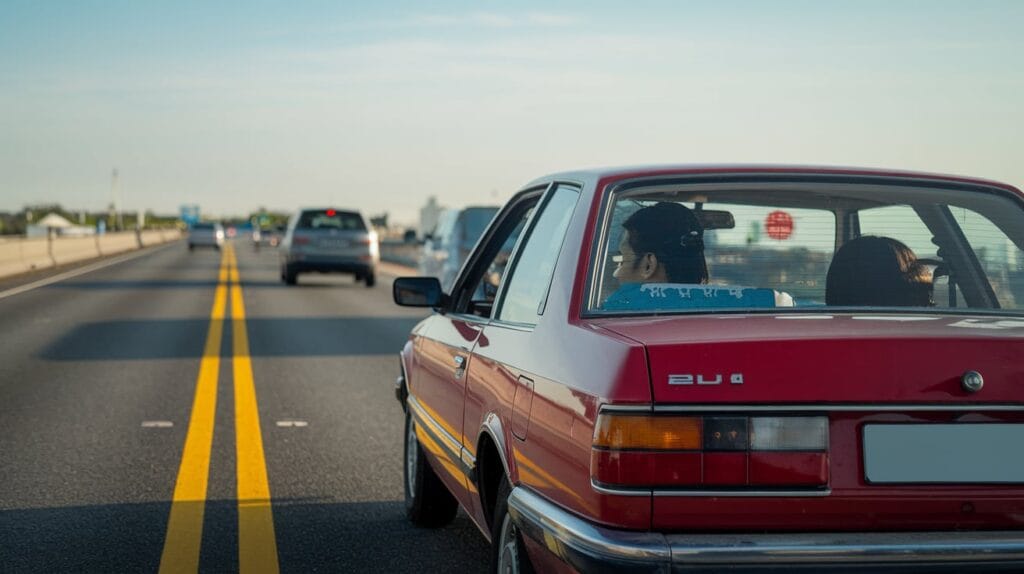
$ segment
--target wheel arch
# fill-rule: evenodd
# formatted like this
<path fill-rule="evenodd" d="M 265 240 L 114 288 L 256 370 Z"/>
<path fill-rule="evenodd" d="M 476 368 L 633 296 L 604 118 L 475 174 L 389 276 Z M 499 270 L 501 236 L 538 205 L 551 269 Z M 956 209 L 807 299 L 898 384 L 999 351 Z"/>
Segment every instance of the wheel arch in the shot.
<path fill-rule="evenodd" d="M 476 441 L 476 459 L 474 475 L 477 483 L 479 499 L 488 527 L 493 526 L 493 517 L 501 478 L 505 477 L 511 485 L 518 483 L 518 476 L 514 458 L 510 455 L 509 436 L 499 416 L 492 411 L 485 417 Z"/>

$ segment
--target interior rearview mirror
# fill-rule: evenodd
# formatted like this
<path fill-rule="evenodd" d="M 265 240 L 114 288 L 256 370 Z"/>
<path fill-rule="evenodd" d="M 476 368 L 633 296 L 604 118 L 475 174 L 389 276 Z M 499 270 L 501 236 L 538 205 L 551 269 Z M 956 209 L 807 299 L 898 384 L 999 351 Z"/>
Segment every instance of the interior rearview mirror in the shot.
<path fill-rule="evenodd" d="M 735 220 L 731 212 L 722 210 L 710 210 L 700 209 L 694 211 L 704 230 L 727 229 L 731 229 L 735 228 Z"/>

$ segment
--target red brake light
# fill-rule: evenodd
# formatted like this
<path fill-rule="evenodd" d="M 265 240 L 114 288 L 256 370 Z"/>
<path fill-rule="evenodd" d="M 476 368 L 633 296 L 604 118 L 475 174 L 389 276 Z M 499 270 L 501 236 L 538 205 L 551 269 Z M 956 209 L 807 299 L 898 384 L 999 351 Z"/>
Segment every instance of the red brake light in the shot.
<path fill-rule="evenodd" d="M 332 217 L 336 215 L 336 210 L 332 209 L 328 209 L 327 211 L 326 209 L 326 215 L 330 217 Z"/>
<path fill-rule="evenodd" d="M 302 236 L 297 236 L 293 238 L 293 243 L 296 245 L 302 245 L 309 244 L 310 242 L 310 238 Z"/>

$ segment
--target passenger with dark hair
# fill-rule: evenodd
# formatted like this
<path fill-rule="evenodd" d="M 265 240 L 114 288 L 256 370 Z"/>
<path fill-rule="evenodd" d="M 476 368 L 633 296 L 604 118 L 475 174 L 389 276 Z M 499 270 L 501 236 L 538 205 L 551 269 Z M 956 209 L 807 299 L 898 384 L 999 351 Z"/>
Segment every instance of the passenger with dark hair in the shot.
<path fill-rule="evenodd" d="M 614 274 L 621 284 L 634 283 L 667 283 L 706 284 L 708 280 L 708 271 L 704 255 L 703 228 L 693 211 L 679 203 L 661 202 L 636 211 L 623 224 L 624 231 L 619 246 L 621 260 Z"/>
<path fill-rule="evenodd" d="M 895 306 L 899 307 L 932 306 L 932 278 L 926 267 L 919 263 L 913 251 L 903 243 L 892 238 L 875 236 L 863 236 L 845 243 L 835 254 L 826 277 L 826 303 L 830 306 Z"/>

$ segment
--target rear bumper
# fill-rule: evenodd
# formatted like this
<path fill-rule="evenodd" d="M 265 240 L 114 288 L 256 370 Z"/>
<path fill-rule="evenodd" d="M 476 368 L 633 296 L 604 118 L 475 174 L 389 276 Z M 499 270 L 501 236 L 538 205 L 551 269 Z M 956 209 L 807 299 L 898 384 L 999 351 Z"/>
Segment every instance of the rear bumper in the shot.
<path fill-rule="evenodd" d="M 375 273 L 375 264 L 370 260 L 363 260 L 355 258 L 347 258 L 341 259 L 337 258 L 310 256 L 291 256 L 286 259 L 286 264 L 295 272 L 329 272 L 350 273 L 364 275 Z"/>
<path fill-rule="evenodd" d="M 519 530 L 580 572 L 709 572 L 727 570 L 731 572 L 815 571 L 866 572 L 1019 572 L 1024 570 L 1024 531 L 737 534 L 669 534 L 615 530 L 593 524 L 573 515 L 523 487 L 516 487 L 510 495 L 508 509 Z"/>

